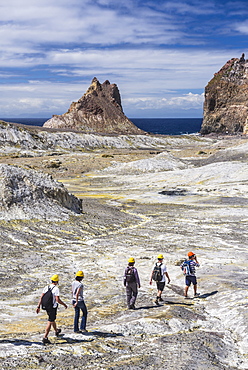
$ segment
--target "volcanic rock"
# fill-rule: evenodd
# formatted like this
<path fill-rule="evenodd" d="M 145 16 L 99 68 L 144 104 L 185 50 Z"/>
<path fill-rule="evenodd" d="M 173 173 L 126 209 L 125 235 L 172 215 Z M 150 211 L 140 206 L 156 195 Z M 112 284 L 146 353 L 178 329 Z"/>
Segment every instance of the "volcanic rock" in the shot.
<path fill-rule="evenodd" d="M 124 175 L 128 173 L 129 175 L 134 174 L 138 175 L 139 174 L 152 172 L 153 173 L 165 171 L 170 171 L 187 168 L 187 164 L 183 161 L 177 158 L 171 154 L 166 152 L 162 152 L 154 157 L 153 158 L 143 159 L 126 163 L 118 163 L 114 162 L 110 167 L 103 169 L 104 173 L 124 174 Z"/>
<path fill-rule="evenodd" d="M 0 155 L 7 155 L 27 157 L 46 155 L 47 154 L 52 155 L 56 152 L 79 151 L 93 149 L 148 149 L 163 150 L 172 145 L 181 146 L 183 141 L 185 147 L 191 146 L 195 141 L 194 136 L 190 135 L 182 136 L 144 135 L 131 134 L 129 135 L 105 135 L 79 132 L 67 131 L 57 129 L 38 127 L 6 122 L 0 120 Z M 212 142 L 210 138 L 197 137 L 197 141 L 201 141 L 202 145 Z"/>
<path fill-rule="evenodd" d="M 246 134 L 248 130 L 248 60 L 245 60 L 244 54 L 242 54 L 241 59 L 233 58 L 226 63 L 213 77 L 205 88 L 204 116 L 200 134 L 218 133 L 225 134 L 235 134 L 239 133 Z"/>
<path fill-rule="evenodd" d="M 13 166 L 0 164 L 0 219 L 41 219 L 58 220 L 67 219 L 69 214 L 80 214 L 82 209 L 82 205 L 81 201 L 67 191 L 63 184 L 57 182 L 50 176 L 34 170 L 28 170 Z"/>
<path fill-rule="evenodd" d="M 9 156 L 7 149 L 2 149 L 1 162 L 13 162 L 27 166 L 39 165 L 43 170 L 43 162 L 59 160 L 62 165 L 53 167 L 53 176 L 63 182 L 68 190 L 83 200 L 83 215 L 72 215 L 64 222 L 58 209 L 58 222 L 45 219 L 0 219 L 0 252 L 1 256 L 0 275 L 0 369 L 8 370 L 19 369 L 75 369 L 152 370 L 156 367 L 173 370 L 248 370 L 247 308 L 248 254 L 246 243 L 248 235 L 248 164 L 245 156 L 248 151 L 248 137 L 206 137 L 192 136 L 167 139 L 167 153 L 154 156 L 158 149 L 154 143 L 153 150 L 141 150 L 140 156 L 133 156 L 138 150 L 105 148 L 97 135 L 67 132 L 55 132 L 51 129 L 44 129 L 36 136 L 29 134 L 2 125 L 2 139 L 6 130 L 6 148 L 24 151 L 17 157 Z M 44 311 L 36 314 L 37 302 L 52 273 L 59 273 L 61 298 L 68 306 L 67 310 L 59 306 L 57 320 L 63 334 L 57 338 L 51 330 L 49 337 L 52 344 L 43 346 L 42 340 L 48 317 Z M 77 270 L 84 270 L 84 294 L 88 311 L 87 334 L 73 333 L 74 308 L 71 304 L 71 283 Z M 141 280 L 135 311 L 126 308 L 126 292 L 123 283 L 123 275 L 129 256 L 134 256 Z M 189 291 L 189 300 L 183 297 L 184 277 L 179 266 L 190 250 L 197 254 L 200 264 L 197 274 L 200 297 L 193 298 L 193 287 Z M 149 279 L 157 254 L 163 252 L 171 282 L 164 287 L 163 300 L 159 306 L 153 303 L 157 293 L 156 284 L 149 285 Z M 112 153 L 116 162 L 134 162 L 131 167 L 122 167 L 120 172 L 96 172 L 100 161 L 105 162 Z M 40 148 L 47 147 L 54 140 L 54 146 L 67 143 L 68 152 L 49 152 L 50 156 L 31 157 L 32 153 L 38 155 Z M 27 171 L 32 186 L 37 187 L 39 182 L 52 186 L 48 177 L 40 178 L 37 172 Z M 150 171 L 136 174 L 137 162 L 131 158 L 147 158 L 152 163 L 138 162 L 139 166 Z M 25 181 L 20 181 L 9 185 L 15 195 Z M 36 209 L 48 210 L 35 192 Z M 23 170 L 8 166 L 9 172 L 4 180 L 13 179 L 11 172 Z M 80 166 L 91 159 L 88 173 L 81 171 Z M 74 134 L 79 137 L 78 143 L 89 141 L 89 150 L 78 145 Z M 135 135 L 136 140 L 149 140 L 151 136 Z M 61 167 L 68 167 L 67 174 L 61 178 Z M 47 201 L 52 208 L 57 203 L 50 197 Z M 160 162 L 162 158 L 169 163 L 171 170 Z M 25 144 L 31 139 L 28 157 Z M 199 156 L 199 149 L 209 154 L 207 163 L 207 155 Z M 122 137 L 111 136 L 117 144 Z M 31 201 L 22 196 L 25 205 Z M 190 167 L 197 159 L 197 166 Z"/>
<path fill-rule="evenodd" d="M 102 84 L 95 78 L 93 78 L 92 82 L 86 93 L 77 102 L 73 102 L 67 112 L 61 115 L 54 115 L 51 119 L 44 123 L 44 127 L 67 129 L 73 129 L 82 131 L 88 133 L 115 134 L 144 134 L 144 132 L 133 124 L 125 115 L 122 108 L 119 90 L 116 84 L 112 84 L 107 80 Z"/>

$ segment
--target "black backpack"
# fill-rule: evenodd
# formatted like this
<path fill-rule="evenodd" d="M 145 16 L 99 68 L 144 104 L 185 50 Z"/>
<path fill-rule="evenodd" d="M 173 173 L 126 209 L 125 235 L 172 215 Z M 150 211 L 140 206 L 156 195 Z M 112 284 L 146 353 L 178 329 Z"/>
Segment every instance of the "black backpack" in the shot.
<path fill-rule="evenodd" d="M 157 282 L 160 282 L 162 280 L 163 276 L 162 275 L 161 268 L 162 262 L 158 267 L 157 263 L 156 263 L 153 270 L 152 275 L 152 279 Z"/>
<path fill-rule="evenodd" d="M 46 293 L 44 293 L 44 294 L 41 301 L 41 306 L 43 310 L 51 310 L 49 309 L 53 308 L 53 297 L 52 290 L 55 286 L 52 288 L 51 289 L 48 285 L 48 289 Z"/>
<path fill-rule="evenodd" d="M 134 268 L 132 267 L 127 267 L 125 274 L 126 280 L 126 282 L 131 283 L 131 282 L 135 282 L 136 281 L 134 273 Z"/>

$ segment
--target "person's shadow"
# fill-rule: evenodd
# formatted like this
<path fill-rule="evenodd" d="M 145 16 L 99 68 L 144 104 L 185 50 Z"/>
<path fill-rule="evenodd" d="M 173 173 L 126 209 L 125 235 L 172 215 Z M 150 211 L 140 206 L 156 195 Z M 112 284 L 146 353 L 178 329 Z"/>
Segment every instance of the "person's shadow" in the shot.
<path fill-rule="evenodd" d="M 144 311 L 145 309 L 158 308 L 162 306 L 163 305 L 158 304 L 160 305 L 153 305 L 143 306 L 137 307 L 136 306 L 135 311 L 143 309 Z"/>
<path fill-rule="evenodd" d="M 91 342 L 95 340 L 97 338 L 94 338 L 95 337 L 113 337 L 123 336 L 123 334 L 121 333 L 106 332 L 96 331 L 93 331 L 82 334 L 79 338 L 73 338 L 67 335 L 66 333 L 61 335 L 49 344 L 47 345 L 62 345 L 67 343 L 72 344 L 76 343 Z M 0 342 L 0 346 L 2 342 L 3 343 L 6 343 L 11 344 L 15 346 L 30 346 L 35 345 L 44 346 L 44 344 L 40 341 L 31 341 L 23 339 L 18 339 L 14 338 L 16 339 L 1 339 Z M 95 336 L 91 338 L 89 336 Z"/>
<path fill-rule="evenodd" d="M 104 338 L 108 337 L 112 337 L 125 336 L 121 333 L 105 332 L 98 331 L 94 330 L 96 331 L 91 331 L 84 333 L 78 338 L 73 338 L 66 336 L 66 334 L 60 336 L 60 338 L 66 342 L 71 344 L 75 343 L 90 342 L 94 341 L 96 338 L 93 337 L 100 337 Z"/>
<path fill-rule="evenodd" d="M 12 345 L 19 346 L 24 345 L 26 346 L 39 345 L 43 346 L 43 344 L 42 342 L 30 341 L 22 339 L 2 339 L 1 341 L 0 339 L 0 344 L 3 343 L 14 344 Z"/>
<path fill-rule="evenodd" d="M 194 298 L 203 298 L 201 299 L 208 298 L 210 296 L 214 295 L 218 293 L 217 289 L 216 291 L 210 292 L 212 293 L 207 293 L 201 294 L 198 296 Z"/>

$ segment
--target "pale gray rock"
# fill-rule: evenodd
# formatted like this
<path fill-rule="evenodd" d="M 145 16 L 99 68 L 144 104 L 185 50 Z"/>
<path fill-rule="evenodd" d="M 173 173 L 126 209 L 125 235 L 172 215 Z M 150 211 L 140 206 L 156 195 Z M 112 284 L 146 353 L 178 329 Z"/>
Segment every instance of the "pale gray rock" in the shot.
<path fill-rule="evenodd" d="M 109 167 L 103 170 L 103 173 L 110 173 L 127 175 L 128 174 L 139 174 L 151 172 L 152 173 L 182 169 L 189 167 L 186 162 L 176 158 L 176 157 L 169 153 L 163 152 L 150 159 L 145 159 L 134 161 L 127 163 L 113 163 L 111 167 Z"/>
<path fill-rule="evenodd" d="M 80 214 L 82 209 L 81 201 L 67 191 L 63 184 L 56 181 L 50 176 L 34 170 L 28 170 L 13 166 L 7 165 L 0 165 L 0 219 L 35 219 L 60 220 L 67 219 L 70 214 Z"/>
<path fill-rule="evenodd" d="M 95 146 L 102 153 L 104 143 L 123 146 L 128 149 L 135 147 L 146 147 L 148 161 L 137 163 L 145 172 L 129 174 L 136 162 L 124 165 L 119 173 L 105 171 L 85 173 L 80 176 L 62 178 L 65 186 L 83 199 L 83 215 L 71 214 L 69 218 L 50 221 L 46 219 L 0 220 L 0 252 L 1 256 L 0 275 L 0 368 L 7 370 L 18 369 L 99 369 L 138 370 L 142 369 L 199 370 L 244 370 L 248 369 L 247 310 L 247 299 L 248 175 L 248 168 L 244 158 L 247 148 L 247 140 L 217 140 L 195 137 L 152 137 L 141 135 L 132 141 L 132 136 L 104 137 L 97 135 L 83 135 L 70 132 L 60 132 L 36 131 L 36 138 L 30 130 L 30 140 L 53 151 L 64 151 L 64 155 L 60 157 L 62 164 L 53 157 L 45 160 L 46 166 L 52 165 L 60 179 L 60 166 L 64 166 L 66 155 L 76 157 L 80 151 L 79 160 L 83 160 L 81 143 L 91 149 Z M 44 310 L 38 316 L 35 311 L 40 294 L 54 272 L 60 274 L 60 293 L 68 308 L 59 307 L 57 323 L 63 332 L 59 339 L 51 331 L 49 337 L 52 344 L 45 347 L 41 343 L 47 320 Z M 83 335 L 73 333 L 74 310 L 71 304 L 71 283 L 77 270 L 84 270 L 84 294 L 88 312 L 87 333 Z M 123 285 L 123 273 L 130 255 L 135 257 L 141 281 L 135 310 L 126 310 L 126 290 Z M 183 298 L 184 277 L 179 266 L 190 249 L 197 254 L 200 264 L 197 273 L 200 298 L 193 298 L 193 289 L 188 290 L 190 299 Z M 158 253 L 163 253 L 171 280 L 163 292 L 164 300 L 159 307 L 153 303 L 157 292 L 155 283 L 149 284 L 150 274 Z M 20 150 L 20 155 L 43 155 L 41 149 L 27 149 L 22 141 L 20 148 L 17 138 L 16 147 L 11 140 L 3 150 Z M 172 152 L 151 157 L 150 150 L 152 144 L 157 149 L 161 145 Z M 197 140 L 194 159 L 185 148 L 194 146 Z M 199 148 L 213 155 L 201 155 L 201 160 L 197 162 Z M 200 147 L 208 143 L 212 148 Z M 46 184 L 48 180 L 41 178 L 42 184 Z M 58 217 L 64 216 L 59 209 Z M 202 165 L 204 157 L 208 162 Z"/>
<path fill-rule="evenodd" d="M 86 134 L 78 132 L 56 130 L 21 125 L 0 121 L 0 152 L 4 154 L 20 153 L 23 156 L 36 156 L 46 154 L 51 151 L 76 151 L 76 150 L 101 148 L 134 149 L 166 149 L 169 145 L 180 146 L 184 143 L 185 147 L 191 145 L 195 141 L 206 143 L 212 143 L 211 139 L 192 135 L 179 137 L 145 135 L 108 135 Z"/>

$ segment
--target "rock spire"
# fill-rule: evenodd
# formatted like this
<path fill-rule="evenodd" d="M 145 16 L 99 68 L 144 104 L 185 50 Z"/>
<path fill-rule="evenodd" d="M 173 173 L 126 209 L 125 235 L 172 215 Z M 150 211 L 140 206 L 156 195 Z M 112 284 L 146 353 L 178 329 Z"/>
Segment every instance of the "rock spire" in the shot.
<path fill-rule="evenodd" d="M 239 133 L 246 134 L 248 133 L 248 60 L 244 59 L 246 55 L 242 54 L 241 59 L 233 58 L 226 63 L 214 76 L 210 81 L 205 88 L 204 116 L 201 131 L 202 134 L 216 133 L 227 134 L 235 134 Z"/>
<path fill-rule="evenodd" d="M 88 133 L 115 134 L 144 134 L 144 132 L 134 125 L 125 115 L 122 108 L 119 90 L 116 84 L 111 84 L 107 79 L 102 85 L 95 76 L 90 86 L 84 95 L 76 102 L 72 102 L 68 111 L 61 115 L 54 115 L 51 119 L 44 123 L 44 127 L 79 130 Z"/>

